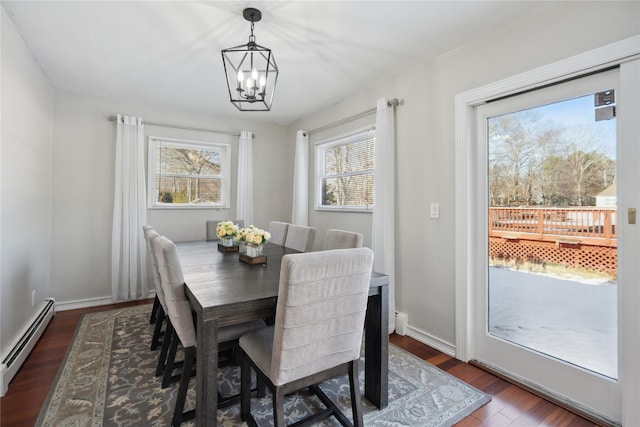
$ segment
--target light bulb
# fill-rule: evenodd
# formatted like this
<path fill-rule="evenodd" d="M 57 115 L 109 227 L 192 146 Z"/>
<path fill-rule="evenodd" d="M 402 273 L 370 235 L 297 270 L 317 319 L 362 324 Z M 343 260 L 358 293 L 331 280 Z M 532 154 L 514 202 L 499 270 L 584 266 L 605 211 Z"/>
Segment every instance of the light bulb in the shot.
<path fill-rule="evenodd" d="M 246 89 L 248 92 L 252 90 L 253 89 L 252 85 L 251 80 L 252 79 L 248 78 L 246 80 Z"/>
<path fill-rule="evenodd" d="M 261 89 L 265 86 L 266 82 L 266 80 L 264 76 L 261 76 L 260 79 L 260 87 Z"/>
<path fill-rule="evenodd" d="M 237 90 L 240 92 L 242 92 L 242 84 L 244 80 L 244 76 L 242 71 L 239 71 L 237 75 Z"/>
<path fill-rule="evenodd" d="M 256 69 L 257 68 L 253 68 L 251 73 L 251 77 L 253 80 L 257 80 L 258 78 L 258 73 Z"/>

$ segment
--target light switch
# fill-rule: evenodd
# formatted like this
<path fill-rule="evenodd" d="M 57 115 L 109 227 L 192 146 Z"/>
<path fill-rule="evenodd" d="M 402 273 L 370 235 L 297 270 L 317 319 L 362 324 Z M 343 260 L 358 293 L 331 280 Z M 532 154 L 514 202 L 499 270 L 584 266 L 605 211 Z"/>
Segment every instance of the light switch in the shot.
<path fill-rule="evenodd" d="M 430 205 L 430 217 L 436 219 L 440 217 L 439 210 L 439 203 L 435 202 L 432 202 Z"/>

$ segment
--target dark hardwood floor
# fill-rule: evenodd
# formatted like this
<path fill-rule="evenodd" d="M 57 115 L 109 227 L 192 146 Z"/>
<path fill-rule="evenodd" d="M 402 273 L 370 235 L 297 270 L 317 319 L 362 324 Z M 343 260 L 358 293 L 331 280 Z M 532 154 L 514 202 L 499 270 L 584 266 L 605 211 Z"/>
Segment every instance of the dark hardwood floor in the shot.
<path fill-rule="evenodd" d="M 389 341 L 492 396 L 492 401 L 456 425 L 461 427 L 480 426 L 593 426 L 597 425 L 506 381 L 469 364 L 457 360 L 409 337 L 392 334 Z M 0 425 L 4 427 L 15 426 L 33 426 L 63 359 L 81 316 L 86 313 L 118 308 L 124 306 L 148 303 L 152 300 L 134 302 L 58 312 L 50 323 L 40 340 L 10 384 L 8 392 L 0 401 Z"/>
<path fill-rule="evenodd" d="M 462 427 L 523 426 L 570 426 L 574 427 L 583 426 L 599 426 L 594 423 L 502 379 L 476 367 L 458 360 L 409 337 L 392 334 L 390 338 L 390 342 L 490 395 L 492 400 L 455 426 Z"/>

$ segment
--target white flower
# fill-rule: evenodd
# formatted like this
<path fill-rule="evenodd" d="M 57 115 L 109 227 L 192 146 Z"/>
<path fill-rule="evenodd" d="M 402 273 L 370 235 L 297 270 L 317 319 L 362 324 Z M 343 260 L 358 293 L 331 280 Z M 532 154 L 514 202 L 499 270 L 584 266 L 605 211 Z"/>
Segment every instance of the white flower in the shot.
<path fill-rule="evenodd" d="M 231 221 L 223 221 L 218 224 L 216 230 L 217 236 L 220 238 L 224 238 L 231 237 L 235 236 L 239 228 L 238 226 Z"/>
<path fill-rule="evenodd" d="M 271 237 L 269 233 L 264 230 L 252 226 L 238 231 L 238 233 L 235 238 L 240 241 L 245 241 L 248 245 L 258 246 L 266 244 Z"/>

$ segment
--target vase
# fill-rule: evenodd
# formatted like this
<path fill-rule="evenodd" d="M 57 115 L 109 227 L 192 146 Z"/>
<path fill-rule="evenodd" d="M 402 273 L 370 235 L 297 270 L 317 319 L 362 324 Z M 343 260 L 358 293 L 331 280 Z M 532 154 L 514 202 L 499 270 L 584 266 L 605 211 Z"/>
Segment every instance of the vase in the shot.
<path fill-rule="evenodd" d="M 221 239 L 221 241 L 222 245 L 228 247 L 234 246 L 234 239 L 231 237 L 225 237 Z"/>
<path fill-rule="evenodd" d="M 240 241 L 238 247 L 239 245 L 239 252 L 243 254 L 246 254 L 247 252 L 247 245 L 244 241 Z"/>
<path fill-rule="evenodd" d="M 247 256 L 252 257 L 258 257 L 263 255 L 263 246 L 261 245 L 257 246 L 247 245 L 247 250 L 246 252 Z"/>

